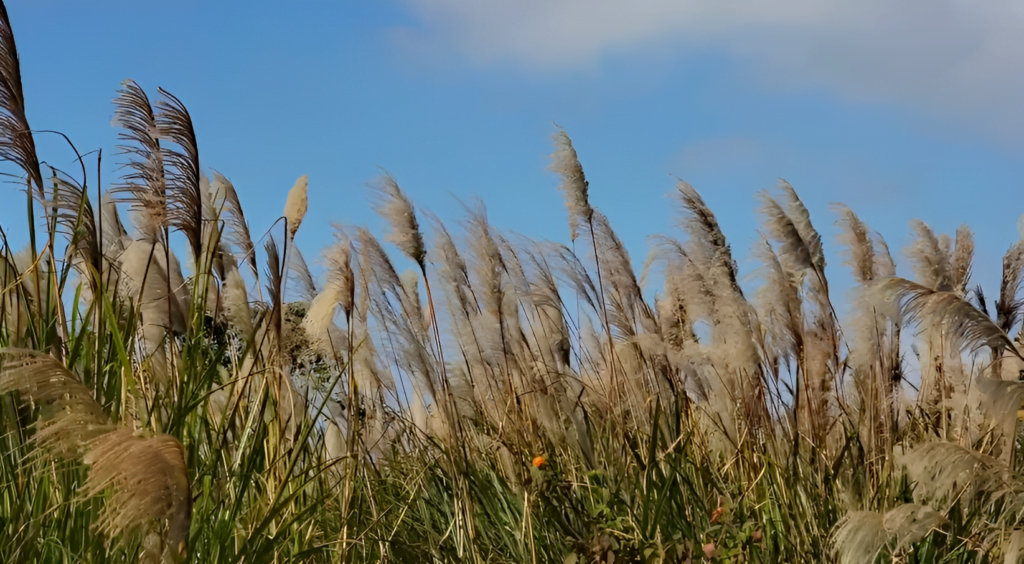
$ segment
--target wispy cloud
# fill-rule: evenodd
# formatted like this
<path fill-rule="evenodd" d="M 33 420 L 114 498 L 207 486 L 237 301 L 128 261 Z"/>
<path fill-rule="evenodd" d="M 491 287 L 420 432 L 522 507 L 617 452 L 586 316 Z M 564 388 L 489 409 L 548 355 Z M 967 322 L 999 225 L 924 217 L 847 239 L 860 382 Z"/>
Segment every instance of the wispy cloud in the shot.
<path fill-rule="evenodd" d="M 408 0 L 419 25 L 397 30 L 402 42 L 419 53 L 445 54 L 481 68 L 509 66 L 528 71 L 551 72 L 600 64 L 604 57 L 668 46 L 682 55 L 707 50 L 726 53 L 760 80 L 785 88 L 824 87 L 847 99 L 908 105 L 1024 140 L 1024 3 L 1013 0 L 835 0 L 635 0 Z"/>

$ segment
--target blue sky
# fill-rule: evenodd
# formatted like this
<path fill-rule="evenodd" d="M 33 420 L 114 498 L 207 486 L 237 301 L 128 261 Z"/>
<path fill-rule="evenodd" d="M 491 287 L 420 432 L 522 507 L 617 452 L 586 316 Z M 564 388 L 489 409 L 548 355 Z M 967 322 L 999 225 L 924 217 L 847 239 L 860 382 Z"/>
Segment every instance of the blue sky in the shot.
<path fill-rule="evenodd" d="M 756 239 L 756 192 L 785 177 L 803 197 L 830 250 L 831 278 L 848 288 L 835 251 L 832 202 L 847 203 L 897 250 L 909 240 L 908 220 L 918 217 L 947 234 L 966 221 L 977 235 L 976 278 L 995 296 L 1001 254 L 1017 239 L 1024 159 L 1024 13 L 1010 0 L 983 3 L 946 0 L 905 1 L 717 0 L 612 2 L 608 0 L 416 0 L 369 2 L 173 2 L 35 0 L 8 3 L 19 48 L 30 122 L 35 129 L 56 129 L 70 136 L 81 151 L 104 149 L 104 186 L 115 180 L 116 130 L 110 126 L 115 92 L 122 79 L 133 78 L 153 94 L 160 85 L 185 101 L 195 122 L 203 165 L 224 172 L 236 184 L 254 234 L 260 233 L 280 215 L 287 191 L 299 174 L 309 175 L 310 210 L 297 239 L 309 260 L 330 239 L 330 221 L 366 224 L 383 233 L 369 206 L 366 186 L 384 166 L 418 205 L 454 222 L 462 214 L 457 199 L 483 198 L 495 225 L 539 238 L 569 240 L 557 179 L 546 169 L 556 122 L 572 136 L 590 181 L 592 203 L 606 213 L 638 263 L 647 254 L 646 236 L 673 229 L 673 174 L 695 185 L 718 215 L 746 273 L 757 266 L 745 258 Z M 39 137 L 41 158 L 69 170 L 74 156 L 57 139 Z M 24 204 L 10 185 L 0 222 L 9 232 L 24 224 Z"/>

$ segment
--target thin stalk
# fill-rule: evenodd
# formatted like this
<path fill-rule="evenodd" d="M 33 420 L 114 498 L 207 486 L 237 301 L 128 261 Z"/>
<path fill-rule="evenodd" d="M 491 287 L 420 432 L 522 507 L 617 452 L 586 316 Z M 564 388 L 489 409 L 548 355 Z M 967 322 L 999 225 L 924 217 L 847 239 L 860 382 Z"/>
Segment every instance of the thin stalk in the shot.
<path fill-rule="evenodd" d="M 34 199 L 32 187 L 31 178 L 27 178 L 26 183 L 27 207 L 27 215 L 29 231 L 30 245 L 30 249 L 33 260 L 38 259 L 37 241 L 36 232 L 34 206 Z M 33 275 L 36 291 L 36 300 L 37 322 L 36 333 L 41 336 L 43 319 L 42 305 L 39 294 L 41 290 L 40 278 L 37 270 L 33 269 Z"/>
<path fill-rule="evenodd" d="M 596 269 L 600 299 L 602 318 L 607 338 L 609 350 L 609 359 L 608 361 L 612 384 L 613 391 L 612 398 L 614 404 L 618 405 L 619 388 L 618 383 L 616 367 L 617 365 L 613 338 L 607 312 L 606 297 L 603 288 L 603 283 L 600 265 L 600 259 L 597 247 L 593 226 L 593 221 L 592 217 L 588 217 L 588 225 L 595 258 Z"/>

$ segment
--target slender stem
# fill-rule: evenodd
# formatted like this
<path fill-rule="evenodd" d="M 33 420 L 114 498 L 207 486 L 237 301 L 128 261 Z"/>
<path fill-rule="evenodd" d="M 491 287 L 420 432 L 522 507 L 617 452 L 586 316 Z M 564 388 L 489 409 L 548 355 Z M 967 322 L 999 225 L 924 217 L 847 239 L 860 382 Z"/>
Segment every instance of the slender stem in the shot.
<path fill-rule="evenodd" d="M 27 215 L 29 230 L 30 246 L 31 254 L 34 261 L 38 258 L 37 242 L 35 222 L 34 203 L 34 199 L 31 178 L 29 178 L 26 185 L 27 203 Z M 35 298 L 37 315 L 37 326 L 36 331 L 38 338 L 42 339 L 42 326 L 43 320 L 42 309 L 42 305 L 40 297 L 41 287 L 40 279 L 37 268 L 33 268 L 33 279 L 35 284 L 36 294 Z"/>
<path fill-rule="evenodd" d="M 615 405 L 619 404 L 619 390 L 616 367 L 617 365 L 612 333 L 608 316 L 600 264 L 600 259 L 597 247 L 596 238 L 593 227 L 593 221 L 592 217 L 588 217 L 588 223 L 595 259 L 596 269 L 600 299 L 601 311 L 605 330 L 607 337 L 609 352 L 608 364 L 611 377 L 613 392 L 612 398 Z"/>

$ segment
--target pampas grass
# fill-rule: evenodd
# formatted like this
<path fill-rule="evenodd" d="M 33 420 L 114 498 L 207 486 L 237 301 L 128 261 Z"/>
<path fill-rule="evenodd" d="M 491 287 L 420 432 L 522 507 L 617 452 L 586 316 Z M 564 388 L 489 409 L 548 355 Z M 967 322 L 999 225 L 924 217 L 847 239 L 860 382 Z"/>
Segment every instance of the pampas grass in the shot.
<path fill-rule="evenodd" d="M 387 236 L 387 241 L 395 244 L 403 254 L 418 265 L 422 270 L 425 266 L 426 249 L 413 206 L 411 202 L 390 174 L 385 173 L 377 182 L 375 186 L 379 199 L 374 211 L 389 223 L 391 230 Z"/>
<path fill-rule="evenodd" d="M 307 175 L 303 175 L 298 178 L 293 186 L 288 193 L 283 214 L 285 218 L 289 235 L 293 238 L 298 230 L 306 214 L 308 207 L 308 180 Z"/>
<path fill-rule="evenodd" d="M 927 536 L 930 532 L 945 523 L 947 519 L 930 507 L 914 504 L 904 504 L 883 514 L 872 511 L 859 511 L 848 514 L 838 523 L 832 538 L 834 553 L 842 564 L 853 564 L 874 562 L 883 549 L 887 548 L 895 555 Z"/>
<path fill-rule="evenodd" d="M 107 537 L 118 537 L 139 530 L 146 538 L 145 561 L 170 562 L 184 553 L 191 517 L 191 499 L 183 446 L 175 438 L 165 435 L 146 438 L 135 435 L 133 431 L 110 424 L 100 405 L 96 403 L 91 391 L 54 359 L 27 351 L 5 350 L 0 352 L 4 359 L 4 371 L 0 379 L 0 391 L 18 391 L 22 400 L 32 402 L 41 408 L 41 416 L 35 440 L 46 450 L 60 456 L 79 456 L 90 469 L 81 492 L 86 497 L 97 496 L 109 488 L 112 492 L 94 526 Z"/>
<path fill-rule="evenodd" d="M 937 291 L 923 285 L 896 277 L 890 277 L 876 286 L 876 292 L 887 311 L 897 312 L 909 324 L 918 324 L 939 328 L 953 350 L 969 349 L 976 350 L 982 347 L 1005 348 L 1018 358 L 1022 358 L 1009 337 L 985 314 L 952 292 Z"/>
<path fill-rule="evenodd" d="M 813 215 L 788 182 L 758 196 L 762 221 L 752 254 L 762 264 L 751 278 L 697 187 L 676 182 L 677 230 L 651 236 L 651 254 L 639 275 L 610 218 L 594 208 L 580 157 L 566 131 L 555 133 L 551 188 L 561 190 L 570 219 L 566 241 L 536 241 L 494 223 L 481 202 L 453 222 L 429 215 L 424 234 L 412 198 L 386 173 L 375 182 L 370 205 L 388 224 L 383 239 L 366 227 L 344 226 L 321 254 L 322 278 L 315 278 L 294 240 L 308 207 L 307 178 L 301 176 L 287 196 L 283 224 L 249 227 L 239 192 L 223 173 L 203 174 L 194 124 L 183 101 L 159 89 L 155 101 L 136 82 L 123 82 L 113 105 L 125 165 L 111 189 L 57 170 L 44 183 L 27 123 L 10 23 L 0 10 L 0 155 L 16 165 L 47 218 L 26 235 L 6 233 L 0 239 L 0 345 L 21 347 L 0 352 L 0 562 L 683 562 L 708 561 L 781 562 L 990 562 L 1016 559 L 1024 496 L 1016 423 L 1024 395 L 1018 376 L 1023 252 L 1018 241 L 1005 255 L 996 307 L 990 316 L 982 287 L 972 288 L 974 237 L 966 226 L 945 237 L 917 220 L 906 255 L 914 280 L 900 278 L 885 239 L 842 204 L 832 217 Z M 829 232 L 816 230 L 836 219 L 839 247 L 856 286 L 849 296 L 830 295 Z"/>
<path fill-rule="evenodd" d="M 552 157 L 551 170 L 557 173 L 562 179 L 559 189 L 562 193 L 569 217 L 570 239 L 576 241 L 580 224 L 589 224 L 594 212 L 589 203 L 589 184 L 586 179 L 575 149 L 570 138 L 563 130 L 559 130 L 553 137 L 556 150 Z"/>

